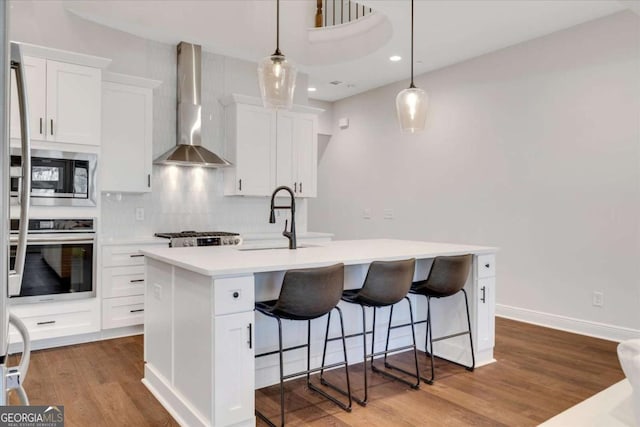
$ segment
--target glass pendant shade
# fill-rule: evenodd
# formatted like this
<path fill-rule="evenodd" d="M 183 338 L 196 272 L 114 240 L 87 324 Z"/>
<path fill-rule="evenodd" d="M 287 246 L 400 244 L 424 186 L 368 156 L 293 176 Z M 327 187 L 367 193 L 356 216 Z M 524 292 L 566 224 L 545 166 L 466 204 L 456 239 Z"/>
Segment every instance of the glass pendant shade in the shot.
<path fill-rule="evenodd" d="M 426 122 L 428 103 L 428 97 L 426 92 L 420 88 L 410 87 L 401 91 L 396 98 L 396 107 L 398 119 L 402 131 L 411 133 L 415 133 L 424 130 Z"/>
<path fill-rule="evenodd" d="M 285 58 L 286 57 L 278 52 L 270 56 L 263 59 L 258 66 L 258 74 L 259 82 L 263 103 L 266 108 L 289 109 L 292 107 L 295 87 L 297 70 L 294 65 Z"/>

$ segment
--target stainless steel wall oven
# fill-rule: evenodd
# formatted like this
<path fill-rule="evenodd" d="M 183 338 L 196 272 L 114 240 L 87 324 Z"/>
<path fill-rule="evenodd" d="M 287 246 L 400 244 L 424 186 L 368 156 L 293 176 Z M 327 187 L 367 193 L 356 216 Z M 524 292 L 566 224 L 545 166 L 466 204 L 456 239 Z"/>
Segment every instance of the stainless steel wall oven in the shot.
<path fill-rule="evenodd" d="M 33 149 L 31 161 L 31 205 L 58 206 L 96 206 L 96 190 L 95 186 L 97 154 Z M 13 176 L 11 180 L 11 204 L 19 204 L 20 178 Z M 21 156 L 18 150 L 11 150 L 11 168 L 19 169 L 21 165 Z"/>
<path fill-rule="evenodd" d="M 11 297 L 11 301 L 22 303 L 95 297 L 96 256 L 97 252 L 94 219 L 30 219 L 29 224 L 24 273 L 19 295 Z M 14 265 L 17 239 L 18 220 L 11 220 L 11 242 L 10 265 Z"/>

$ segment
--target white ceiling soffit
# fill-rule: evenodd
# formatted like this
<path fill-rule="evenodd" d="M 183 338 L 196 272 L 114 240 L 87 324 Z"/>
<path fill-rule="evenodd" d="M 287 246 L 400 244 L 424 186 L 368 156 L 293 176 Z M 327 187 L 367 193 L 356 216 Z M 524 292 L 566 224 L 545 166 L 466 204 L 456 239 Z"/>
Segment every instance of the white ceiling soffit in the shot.
<path fill-rule="evenodd" d="M 633 8 L 637 2 L 614 0 L 415 0 L 415 73 L 419 74 L 459 62 L 614 13 L 628 7 Z M 315 0 L 282 0 L 280 7 L 280 43 L 283 53 L 309 75 L 309 84 L 317 88 L 313 98 L 332 101 L 409 77 L 410 39 L 410 0 L 361 0 L 376 12 L 366 22 L 348 25 L 357 28 L 370 28 L 374 30 L 353 31 L 354 43 L 346 43 L 344 34 L 336 36 L 336 42 L 320 41 L 314 33 L 333 30 L 310 30 L 314 25 Z M 175 45 L 182 40 L 202 45 L 204 50 L 247 60 L 256 61 L 272 53 L 275 47 L 275 0 L 205 0 L 89 1 L 67 0 L 63 3 L 69 10 L 86 19 L 149 39 Z M 402 61 L 392 63 L 387 59 L 392 55 L 402 55 Z M 329 82 L 342 82 L 336 85 Z"/>

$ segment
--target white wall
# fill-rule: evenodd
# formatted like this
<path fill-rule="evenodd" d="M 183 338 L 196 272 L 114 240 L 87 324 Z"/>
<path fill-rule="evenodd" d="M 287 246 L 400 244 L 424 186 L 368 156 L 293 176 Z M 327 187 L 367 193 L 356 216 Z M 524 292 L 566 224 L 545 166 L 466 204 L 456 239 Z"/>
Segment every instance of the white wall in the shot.
<path fill-rule="evenodd" d="M 198 171 L 188 168 L 169 168 L 162 166 L 153 166 L 153 194 L 142 195 L 111 194 L 102 196 L 102 232 L 112 236 L 151 235 L 154 231 L 175 231 L 187 229 L 207 230 L 216 229 L 244 232 L 278 232 L 282 230 L 282 224 L 268 224 L 269 201 L 265 198 L 222 197 L 223 177 L 221 171 L 208 169 Z M 154 104 L 153 154 L 155 158 L 176 144 L 176 47 L 138 37 L 84 20 L 65 10 L 59 0 L 25 0 L 11 3 L 9 28 L 12 40 L 111 58 L 110 71 L 161 80 L 163 85 L 154 90 Z M 203 145 L 215 152 L 223 154 L 224 140 L 223 109 L 218 100 L 231 92 L 260 97 L 256 63 L 204 52 L 202 61 Z M 299 72 L 294 102 L 307 105 L 307 76 Z M 297 207 L 297 226 L 299 231 L 306 231 L 306 201 L 300 201 Z M 145 207 L 145 221 L 135 221 L 135 207 Z"/>
<path fill-rule="evenodd" d="M 551 324 L 561 316 L 571 317 L 570 326 L 587 325 L 586 332 L 601 333 L 600 323 L 614 326 L 615 331 L 640 335 L 640 17 L 627 11 L 417 77 L 416 84 L 430 93 L 428 129 L 420 135 L 401 135 L 395 117 L 395 95 L 409 84 L 404 81 L 334 103 L 334 133 L 319 162 L 319 198 L 309 202 L 309 228 L 334 232 L 337 238 L 392 237 L 469 243 L 499 246 L 497 299 L 501 309 L 526 317 L 524 309 L 545 313 L 537 319 Z M 604 308 L 592 307 L 592 291 L 604 291 Z M 338 118 L 349 117 L 351 126 L 343 131 L 337 127 Z M 383 209 L 392 209 L 395 219 L 383 219 Z M 363 209 L 371 209 L 372 219 L 363 219 Z"/>

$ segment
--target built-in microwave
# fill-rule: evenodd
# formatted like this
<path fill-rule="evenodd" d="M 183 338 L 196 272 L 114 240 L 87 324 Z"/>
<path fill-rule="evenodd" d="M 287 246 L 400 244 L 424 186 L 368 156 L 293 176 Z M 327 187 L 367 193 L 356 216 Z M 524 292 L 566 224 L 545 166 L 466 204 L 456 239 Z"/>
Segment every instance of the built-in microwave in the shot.
<path fill-rule="evenodd" d="M 82 153 L 33 149 L 31 163 L 31 204 L 49 206 L 96 206 L 96 190 L 95 186 L 96 174 L 97 155 L 92 153 Z M 11 177 L 11 204 L 17 204 L 19 199 L 20 183 L 20 178 Z M 11 167 L 17 169 L 21 168 L 21 157 L 18 150 L 11 150 Z"/>

